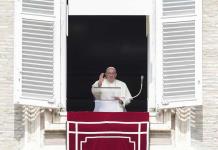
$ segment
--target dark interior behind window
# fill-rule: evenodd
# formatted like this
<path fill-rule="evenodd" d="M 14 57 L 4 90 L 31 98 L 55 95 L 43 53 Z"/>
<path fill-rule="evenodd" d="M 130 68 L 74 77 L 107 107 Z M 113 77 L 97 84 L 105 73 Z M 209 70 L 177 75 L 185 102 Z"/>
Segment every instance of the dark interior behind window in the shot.
<path fill-rule="evenodd" d="M 132 95 L 135 95 L 138 91 L 140 87 L 140 75 L 144 75 L 144 87 L 140 96 L 127 106 L 127 111 L 146 111 L 147 109 L 147 69 L 147 49 L 146 26 L 146 16 L 69 16 L 69 22 L 68 26 L 69 30 L 69 34 L 67 42 L 67 111 L 92 111 L 94 107 L 93 97 L 91 93 L 91 86 L 98 78 L 100 73 L 105 71 L 106 67 L 113 66 L 117 68 L 118 74 L 118 79 L 124 81 L 127 85 Z"/>

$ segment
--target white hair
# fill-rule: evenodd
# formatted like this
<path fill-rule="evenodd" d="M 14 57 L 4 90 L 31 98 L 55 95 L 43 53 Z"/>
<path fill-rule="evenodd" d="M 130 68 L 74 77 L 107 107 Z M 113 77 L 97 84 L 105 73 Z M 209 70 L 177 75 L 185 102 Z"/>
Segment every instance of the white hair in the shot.
<path fill-rule="evenodd" d="M 106 71 L 106 72 L 111 69 L 115 71 L 116 72 L 117 72 L 115 67 L 111 66 L 107 68 Z"/>

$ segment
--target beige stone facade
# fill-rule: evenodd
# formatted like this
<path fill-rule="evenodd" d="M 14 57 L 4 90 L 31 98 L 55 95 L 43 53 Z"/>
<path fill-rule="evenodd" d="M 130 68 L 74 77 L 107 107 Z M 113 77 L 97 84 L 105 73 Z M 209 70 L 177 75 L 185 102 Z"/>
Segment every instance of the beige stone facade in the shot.
<path fill-rule="evenodd" d="M 24 135 L 24 130 L 22 114 L 22 110 L 19 108 L 14 106 L 13 103 L 13 62 L 14 64 L 13 57 L 13 53 L 14 49 L 13 45 L 14 39 L 14 16 L 13 18 L 14 10 L 14 1 L 12 0 L 0 0 L 0 19 L 1 17 L 0 26 L 0 115 L 0 129 L 0 136 L 1 134 L 0 143 L 0 149 L 8 149 L 14 150 L 19 149 L 22 144 Z"/>

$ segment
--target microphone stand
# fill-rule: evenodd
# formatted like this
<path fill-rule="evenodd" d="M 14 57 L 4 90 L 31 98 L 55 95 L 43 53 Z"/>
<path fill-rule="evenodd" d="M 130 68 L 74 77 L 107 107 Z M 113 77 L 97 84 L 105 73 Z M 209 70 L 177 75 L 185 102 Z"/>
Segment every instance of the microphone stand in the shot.
<path fill-rule="evenodd" d="M 140 95 L 143 88 L 143 83 L 144 77 L 145 76 L 141 75 L 141 84 L 139 92 L 134 96 L 130 98 L 130 101 L 139 96 Z"/>

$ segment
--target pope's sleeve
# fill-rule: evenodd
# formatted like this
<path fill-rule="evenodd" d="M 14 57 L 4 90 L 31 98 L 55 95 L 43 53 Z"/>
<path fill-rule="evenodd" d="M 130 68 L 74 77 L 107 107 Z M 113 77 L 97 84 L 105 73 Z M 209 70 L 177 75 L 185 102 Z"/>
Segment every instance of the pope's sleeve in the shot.
<path fill-rule="evenodd" d="M 92 86 L 91 91 L 93 95 L 95 98 L 99 97 L 100 91 L 94 88 L 94 87 L 98 87 L 98 81 L 96 81 Z"/>
<path fill-rule="evenodd" d="M 128 88 L 126 84 L 124 84 L 125 95 L 125 99 L 123 100 L 123 104 L 124 106 L 129 104 L 131 101 L 132 97 Z"/>

